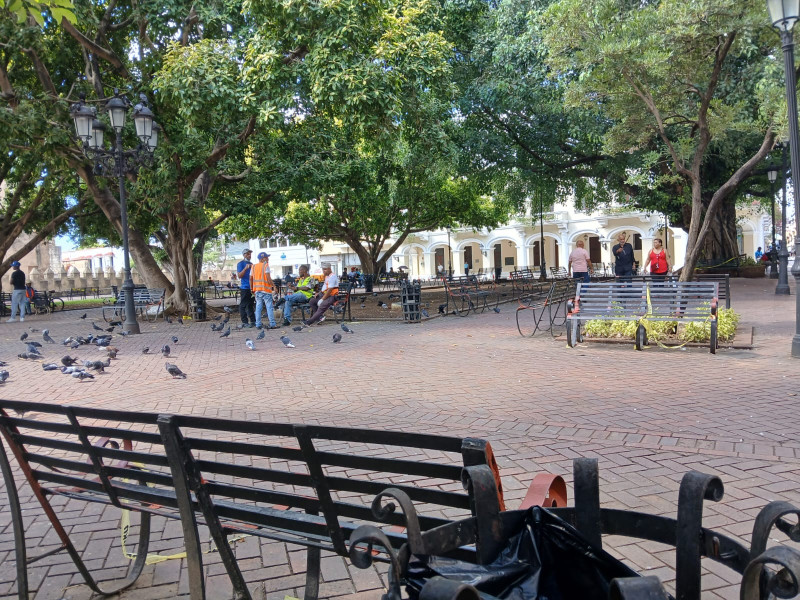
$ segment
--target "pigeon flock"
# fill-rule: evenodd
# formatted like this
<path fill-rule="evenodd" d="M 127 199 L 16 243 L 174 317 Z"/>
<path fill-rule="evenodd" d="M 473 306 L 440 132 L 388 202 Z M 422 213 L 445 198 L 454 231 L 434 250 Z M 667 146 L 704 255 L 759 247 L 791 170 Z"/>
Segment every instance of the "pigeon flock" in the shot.
<path fill-rule="evenodd" d="M 41 343 L 30 336 L 39 331 L 31 326 L 19 336 L 19 341 L 25 345 L 25 350 L 17 355 L 20 360 L 33 361 L 42 361 L 42 371 L 59 371 L 81 382 L 94 379 L 96 375 L 103 374 L 117 358 L 120 349 L 110 345 L 115 333 L 124 338 L 129 334 L 122 330 L 122 322 L 118 320 L 109 322 L 109 327 L 102 327 L 89 319 L 93 332 L 85 336 L 78 335 L 68 337 L 58 343 L 52 336 L 49 329 L 44 329 L 41 333 Z M 65 347 L 69 353 L 84 347 L 94 347 L 104 354 L 104 360 L 99 358 L 80 360 L 77 356 L 65 355 L 57 360 L 46 358 L 43 349 L 48 345 L 55 345 L 59 343 Z M 230 320 L 233 310 L 228 306 L 223 306 L 224 315 L 216 315 L 211 318 L 211 331 L 220 333 L 219 338 L 230 338 L 232 331 Z M 173 379 L 186 379 L 187 375 L 177 365 L 167 361 L 164 368 Z M 341 344 L 345 336 L 355 334 L 354 330 L 343 322 L 340 326 L 342 333 L 336 332 L 332 335 L 332 343 Z M 243 344 L 248 351 L 253 352 L 257 350 L 256 342 L 263 341 L 266 337 L 266 330 L 262 329 L 254 339 L 246 338 Z M 2 368 L 9 364 L 0 360 L 0 384 L 6 383 L 10 376 L 9 371 Z M 173 358 L 172 349 L 169 344 L 165 343 L 160 347 L 161 356 L 166 359 Z M 287 335 L 281 335 L 279 339 L 285 348 L 295 348 L 295 345 Z M 184 325 L 183 319 L 165 316 L 165 323 Z M 158 354 L 147 345 L 139 349 L 142 355 Z M 293 332 L 299 334 L 307 330 L 305 324 L 292 327 Z M 382 299 L 377 299 L 377 306 L 385 311 L 390 308 Z M 179 346 L 179 336 L 171 335 L 168 340 L 175 346 Z M 448 304 L 442 304 L 438 306 L 438 314 L 445 314 Z M 88 313 L 84 313 L 77 319 L 84 324 L 87 320 Z M 420 310 L 422 317 L 429 318 L 429 314 L 425 307 Z M 400 297 L 395 294 L 389 294 L 389 302 Z M 497 314 L 501 311 L 496 305 L 492 310 Z M 365 299 L 361 298 L 361 308 L 365 307 Z M 239 330 L 244 329 L 241 324 L 234 329 Z M 373 300 L 379 295 L 373 292 Z"/>

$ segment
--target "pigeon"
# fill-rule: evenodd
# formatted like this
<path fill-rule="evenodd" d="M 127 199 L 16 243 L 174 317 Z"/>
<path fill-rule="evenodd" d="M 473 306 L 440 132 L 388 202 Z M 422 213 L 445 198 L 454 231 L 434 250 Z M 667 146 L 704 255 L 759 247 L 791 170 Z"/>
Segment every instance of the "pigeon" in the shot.
<path fill-rule="evenodd" d="M 381 303 L 380 306 L 380 308 L 384 309 L 388 309 L 389 308 L 387 304 L 383 303 Z"/>
<path fill-rule="evenodd" d="M 28 333 L 26 332 L 24 332 L 20 337 L 20 341 L 24 341 L 28 337 Z"/>
<path fill-rule="evenodd" d="M 179 369 L 177 365 L 166 362 L 165 367 L 167 371 L 173 378 L 173 379 L 178 378 L 186 379 L 186 374 Z"/>
<path fill-rule="evenodd" d="M 351 329 L 344 323 L 342 323 L 341 325 L 341 329 L 346 333 L 353 334 L 356 333 Z"/>
<path fill-rule="evenodd" d="M 230 314 L 232 313 L 232 309 L 228 306 L 224 306 L 223 309 L 226 313 Z"/>
<path fill-rule="evenodd" d="M 91 323 L 94 330 L 99 331 L 103 331 L 103 329 L 95 324 L 93 321 L 92 323 Z"/>
<path fill-rule="evenodd" d="M 178 337 L 176 336 L 172 336 L 171 340 L 174 344 L 178 344 Z"/>
<path fill-rule="evenodd" d="M 421 313 L 423 317 L 428 318 L 429 318 L 429 314 L 427 310 L 423 308 L 422 310 L 421 308 Z"/>
<path fill-rule="evenodd" d="M 446 304 L 440 304 L 438 307 L 438 313 L 441 314 L 445 314 L 445 312 Z"/>
<path fill-rule="evenodd" d="M 179 325 L 184 325 L 184 323 L 183 318 L 179 318 L 178 317 L 177 322 Z"/>
<path fill-rule="evenodd" d="M 129 335 L 129 332 L 125 331 L 120 331 L 119 334 L 124 337 Z"/>
<path fill-rule="evenodd" d="M 78 371 L 72 373 L 72 377 L 75 378 L 79 379 L 79 381 L 82 381 L 86 379 L 94 379 L 94 375 L 91 374 L 85 371 Z"/>
<path fill-rule="evenodd" d="M 501 312 L 499 308 L 500 307 L 494 307 L 493 310 L 494 312 L 499 314 Z"/>
<path fill-rule="evenodd" d="M 25 352 L 18 354 L 18 356 L 21 359 L 27 360 L 31 359 L 35 360 L 41 358 L 40 354 Z"/>
<path fill-rule="evenodd" d="M 104 339 L 97 339 L 95 344 L 99 347 L 106 347 L 110 345 L 110 339 Z"/>
<path fill-rule="evenodd" d="M 29 331 L 33 333 L 38 333 L 39 331 L 38 329 L 31 327 L 30 326 Z"/>
<path fill-rule="evenodd" d="M 303 331 L 303 327 L 301 326 L 296 326 L 291 329 L 295 332 L 301 332 Z"/>
<path fill-rule="evenodd" d="M 25 343 L 31 347 L 37 348 L 41 348 L 43 347 L 42 344 L 36 341 L 29 341 Z"/>
<path fill-rule="evenodd" d="M 215 321 L 220 321 L 218 320 L 222 319 L 222 315 L 217 315 L 212 319 Z"/>
<path fill-rule="evenodd" d="M 253 341 L 249 338 L 247 338 L 245 342 L 246 345 L 251 351 L 255 351 L 255 345 Z"/>
<path fill-rule="evenodd" d="M 236 326 L 236 329 L 239 330 L 243 329 L 244 325 L 242 324 L 240 324 Z"/>
<path fill-rule="evenodd" d="M 169 345 L 164 345 L 161 349 L 162 354 L 165 358 L 169 357 L 171 349 L 170 349 Z"/>
<path fill-rule="evenodd" d="M 55 340 L 49 335 L 49 331 L 50 330 L 47 329 L 43 330 L 42 335 L 43 339 L 46 343 L 55 344 Z"/>
<path fill-rule="evenodd" d="M 64 366 L 62 367 L 61 368 L 61 372 L 64 374 L 68 374 L 68 375 L 81 370 L 80 368 L 71 366 L 67 367 L 68 366 Z"/>
<path fill-rule="evenodd" d="M 63 366 L 69 367 L 71 366 L 79 360 L 76 358 L 72 358 L 68 355 L 63 357 L 62 356 L 61 362 Z"/>
<path fill-rule="evenodd" d="M 148 354 L 149 352 L 149 347 L 144 347 L 142 350 L 142 354 Z"/>
<path fill-rule="evenodd" d="M 257 335 L 256 340 L 260 340 L 264 339 L 267 331 L 262 329 L 258 336 Z"/>
<path fill-rule="evenodd" d="M 76 340 L 71 336 L 67 338 L 62 342 L 62 345 L 67 346 L 71 344 L 71 343 Z"/>
<path fill-rule="evenodd" d="M 341 334 L 337 332 L 338 333 L 333 334 L 333 343 L 338 343 L 341 341 L 342 337 L 342 335 Z"/>
<path fill-rule="evenodd" d="M 77 341 L 73 341 L 70 345 L 70 349 L 72 349 L 74 350 L 80 347 L 81 344 Z"/>
<path fill-rule="evenodd" d="M 8 363 L 4 361 L 0 361 L 0 367 L 3 367 L 8 366 Z"/>
<path fill-rule="evenodd" d="M 113 320 L 108 323 L 112 326 L 118 327 L 122 326 L 122 321 L 120 320 Z"/>
<path fill-rule="evenodd" d="M 109 359 L 116 359 L 117 352 L 116 349 L 108 348 L 107 351 L 107 355 Z"/>
<path fill-rule="evenodd" d="M 112 326 L 106 329 L 105 330 L 105 331 L 110 333 L 114 331 L 115 327 L 116 326 Z"/>
<path fill-rule="evenodd" d="M 391 300 L 400 298 L 401 297 L 395 294 L 389 294 L 388 299 Z"/>
<path fill-rule="evenodd" d="M 84 313 L 80 318 L 80 319 L 85 320 L 87 317 L 87 313 Z"/>
<path fill-rule="evenodd" d="M 373 292 L 372 295 L 373 297 L 377 297 L 378 293 L 377 292 Z"/>
<path fill-rule="evenodd" d="M 165 320 L 168 324 L 172 324 L 173 322 L 170 316 L 165 316 Z"/>
<path fill-rule="evenodd" d="M 362 301 L 360 306 L 362 309 L 366 307 L 365 303 L 362 299 Z"/>
<path fill-rule="evenodd" d="M 229 336 L 231 332 L 231 328 L 229 326 L 226 331 L 219 337 L 221 338 L 225 338 Z"/>
<path fill-rule="evenodd" d="M 55 363 L 47 363 L 42 365 L 42 367 L 44 371 L 49 371 L 58 370 L 61 368 Z"/>
<path fill-rule="evenodd" d="M 228 324 L 229 320 L 230 322 L 230 317 L 228 316 L 226 316 L 221 323 L 223 326 Z"/>
<path fill-rule="evenodd" d="M 27 350 L 29 354 L 35 354 L 41 356 L 41 352 L 38 349 L 38 348 L 30 344 L 27 345 Z"/>
<path fill-rule="evenodd" d="M 104 369 L 107 365 L 101 361 L 95 361 L 91 363 L 91 364 L 88 368 L 94 369 L 95 370 L 100 373 L 104 372 Z"/>
<path fill-rule="evenodd" d="M 9 372 L 5 370 L 0 370 L 0 383 L 5 383 L 5 382 L 9 377 Z"/>
<path fill-rule="evenodd" d="M 284 346 L 288 348 L 294 348 L 295 346 L 287 336 L 281 336 L 281 338 L 280 339 Z"/>

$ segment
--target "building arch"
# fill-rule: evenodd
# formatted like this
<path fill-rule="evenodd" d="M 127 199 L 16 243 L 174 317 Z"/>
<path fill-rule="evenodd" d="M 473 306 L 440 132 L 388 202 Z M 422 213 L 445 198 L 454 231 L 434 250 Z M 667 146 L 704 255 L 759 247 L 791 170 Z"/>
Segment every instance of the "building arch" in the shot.
<path fill-rule="evenodd" d="M 602 240 L 602 235 L 599 231 L 592 229 L 586 229 L 584 230 L 579 230 L 569 236 L 568 240 L 568 244 L 572 244 L 576 242 L 578 237 L 583 236 L 588 234 L 589 237 L 597 237 Z"/>
<path fill-rule="evenodd" d="M 534 242 L 538 241 L 541 237 L 541 233 L 535 233 L 527 238 L 524 243 L 525 247 L 529 247 L 533 245 Z M 549 232 L 544 232 L 544 237 L 553 239 L 560 243 L 561 239 L 559 235 Z"/>
<path fill-rule="evenodd" d="M 424 252 L 426 251 L 425 247 L 421 244 L 414 242 L 407 244 L 403 249 L 403 254 L 410 254 L 412 249 L 418 249 Z"/>
<path fill-rule="evenodd" d="M 618 233 L 625 231 L 632 231 L 638 234 L 643 238 L 648 238 L 653 236 L 637 226 L 626 225 L 624 226 L 619 226 L 609 230 L 606 235 L 607 239 L 614 241 Z"/>
<path fill-rule="evenodd" d="M 485 246 L 484 242 L 475 238 L 471 238 L 459 242 L 455 249 L 453 250 L 458 251 L 462 251 L 466 245 L 476 244 L 480 247 L 481 246 Z"/>
<path fill-rule="evenodd" d="M 486 244 L 487 249 L 492 248 L 498 243 L 500 243 L 503 241 L 508 241 L 512 242 L 515 246 L 519 246 L 519 240 L 507 235 L 502 235 L 491 239 Z"/>

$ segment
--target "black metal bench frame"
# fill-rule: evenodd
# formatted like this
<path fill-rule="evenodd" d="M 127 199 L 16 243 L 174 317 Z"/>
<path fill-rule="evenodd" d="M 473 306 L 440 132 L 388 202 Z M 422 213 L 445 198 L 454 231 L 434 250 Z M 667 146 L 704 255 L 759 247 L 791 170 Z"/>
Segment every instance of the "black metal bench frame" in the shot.
<path fill-rule="evenodd" d="M 789 546 L 767 546 L 773 528 L 780 530 L 795 542 L 800 542 L 800 527 L 786 518 L 800 519 L 800 510 L 787 502 L 777 501 L 768 503 L 756 517 L 749 549 L 736 540 L 702 525 L 704 501 L 721 502 L 725 488 L 719 476 L 694 471 L 687 472 L 682 478 L 678 494 L 677 519 L 628 510 L 601 508 L 597 459 L 579 458 L 573 461 L 575 507 L 545 508 L 571 525 L 595 548 L 602 549 L 604 535 L 613 535 L 661 543 L 675 548 L 676 598 L 683 600 L 701 600 L 701 558 L 710 559 L 742 575 L 741 600 L 765 600 L 769 597 L 793 597 L 800 592 L 800 552 Z M 510 535 L 520 530 L 526 510 L 504 511 L 493 500 L 492 477 L 483 466 L 465 469 L 465 479 L 475 492 L 477 511 L 475 516 L 423 532 L 419 529 L 414 505 L 399 489 L 386 490 L 374 500 L 379 509 L 384 498 L 398 501 L 406 520 L 408 543 L 397 552 L 392 552 L 393 569 L 389 573 L 387 600 L 399 600 L 401 588 L 411 557 L 427 555 L 448 556 L 486 566 L 494 561 Z M 670 598 L 656 576 L 615 578 L 611 583 L 609 597 L 613 600 L 666 600 Z M 436 577 L 427 582 L 420 597 L 429 600 L 471 600 L 479 598 L 475 589 L 463 582 Z M 364 526 L 350 538 L 351 561 L 361 569 L 369 566 L 371 556 L 362 549 L 367 543 L 390 548 L 385 532 L 373 526 Z"/>
<path fill-rule="evenodd" d="M 577 285 L 577 279 L 560 279 L 542 283 L 539 291 L 530 294 L 519 299 L 519 305 L 516 310 L 516 320 L 519 333 L 524 337 L 533 337 L 543 327 L 543 323 L 547 323 L 551 336 L 557 337 L 556 326 L 562 326 L 566 323 L 567 313 L 567 303 L 575 297 Z M 533 324 L 532 328 L 526 325 L 527 315 L 531 317 Z M 547 320 L 543 319 L 547 313 Z"/>
<path fill-rule="evenodd" d="M 714 355 L 718 346 L 717 318 L 718 296 L 718 282 L 684 282 L 646 278 L 626 278 L 627 281 L 579 283 L 574 301 L 568 305 L 567 344 L 571 348 L 583 340 L 580 321 L 601 320 L 628 321 L 640 319 L 635 335 L 635 348 L 642 351 L 647 344 L 647 330 L 642 321 L 710 321 L 710 333 L 709 350 Z"/>
<path fill-rule="evenodd" d="M 450 306 L 453 306 L 452 312 L 458 316 L 465 317 L 472 311 L 477 313 L 479 307 L 481 313 L 488 309 L 488 299 L 491 294 L 488 290 L 481 290 L 476 276 L 460 276 L 449 278 L 443 278 L 447 300 L 445 312 L 450 315 Z M 495 304 L 499 305 L 499 295 Z"/>
<path fill-rule="evenodd" d="M 432 514 L 419 517 L 419 526 L 426 530 L 450 522 L 440 516 L 442 510 L 476 514 L 475 492 L 445 491 L 440 480 L 460 483 L 463 467 L 483 466 L 499 484 L 499 474 L 490 443 L 478 439 L 386 431 L 257 422 L 133 412 L 0 400 L 0 431 L 62 544 L 47 555 L 66 550 L 87 584 L 94 592 L 109 596 L 133 584 L 142 571 L 148 550 L 151 514 L 181 520 L 192 600 L 205 599 L 202 551 L 197 525 L 203 522 L 209 529 L 238 599 L 251 598 L 227 538 L 233 533 L 253 535 L 308 547 L 305 597 L 310 600 L 318 596 L 321 549 L 347 556 L 346 539 L 361 525 L 382 521 L 370 510 L 370 498 L 391 485 L 390 478 L 401 475 L 435 479 L 440 483 L 426 488 L 417 483 L 397 486 L 412 499 L 426 504 Z M 84 563 L 49 500 L 53 495 L 116 506 L 142 514 L 136 559 L 125 578 L 101 588 Z M 27 565 L 44 556 L 27 559 L 23 518 L 13 474 L 4 447 L 0 442 L 0 465 L 8 494 L 15 539 L 18 597 L 28 599 Z M 394 455 L 403 454 L 410 458 L 382 458 L 370 456 L 369 445 L 392 446 Z M 250 465 L 249 459 L 279 461 L 286 469 Z M 407 541 L 404 532 L 388 533 L 392 546 L 399 548 Z M 495 503 L 503 507 L 502 488 L 495 486 Z M 38 413 L 38 418 L 13 417 L 13 413 Z M 387 518 L 394 525 L 405 524 L 398 514 Z M 346 474 L 328 472 L 328 467 L 348 469 Z M 450 453 L 460 455 L 460 464 L 448 457 Z M 280 492 L 265 486 L 265 482 L 279 486 Z M 150 449 L 134 450 L 136 442 Z M 362 450 L 342 446 L 357 443 Z"/>
<path fill-rule="evenodd" d="M 153 319 L 154 322 L 162 312 L 163 314 L 165 293 L 165 289 L 149 288 L 134 288 L 133 292 L 134 306 L 135 310 L 140 316 L 149 320 L 147 312 L 151 308 L 156 306 L 156 313 Z M 124 317 L 125 311 L 125 295 L 124 290 L 119 289 L 118 297 L 113 304 L 104 306 L 102 311 L 102 315 L 105 322 Z"/>

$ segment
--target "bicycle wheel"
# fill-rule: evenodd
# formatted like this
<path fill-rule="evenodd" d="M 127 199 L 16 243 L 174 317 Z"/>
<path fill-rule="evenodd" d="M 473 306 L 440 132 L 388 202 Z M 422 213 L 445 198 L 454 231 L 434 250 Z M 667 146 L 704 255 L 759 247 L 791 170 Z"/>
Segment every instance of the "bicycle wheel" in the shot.
<path fill-rule="evenodd" d="M 63 310 L 65 305 L 64 300 L 59 297 L 51 297 L 49 303 L 49 308 L 51 313 L 57 310 Z"/>

